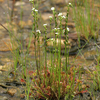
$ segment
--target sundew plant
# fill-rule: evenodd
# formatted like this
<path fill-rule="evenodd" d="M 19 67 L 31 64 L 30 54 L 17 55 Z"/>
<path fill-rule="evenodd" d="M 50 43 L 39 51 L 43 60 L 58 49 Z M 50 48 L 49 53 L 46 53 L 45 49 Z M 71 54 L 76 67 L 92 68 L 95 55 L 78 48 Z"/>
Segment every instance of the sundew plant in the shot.
<path fill-rule="evenodd" d="M 68 35 L 69 29 L 67 25 L 68 21 L 69 10 L 72 5 L 71 3 L 67 4 L 67 8 L 68 7 L 66 16 L 65 16 L 60 12 L 61 13 L 57 13 L 55 7 L 51 7 L 51 10 L 53 14 L 53 16 L 49 16 L 50 20 L 50 24 L 49 22 L 51 32 L 55 33 L 54 34 L 54 38 L 52 38 L 48 39 L 47 36 L 48 24 L 43 24 L 44 31 L 42 34 L 41 29 L 37 29 L 39 28 L 38 22 L 39 18 L 39 15 L 38 6 L 35 6 L 34 0 L 29 0 L 32 4 L 33 6 L 32 11 L 33 21 L 32 32 L 30 38 L 29 44 L 28 45 L 27 52 L 29 52 L 29 49 L 32 37 L 34 37 L 35 43 L 34 41 L 35 53 L 36 71 L 33 70 L 29 72 L 29 74 L 25 80 L 24 79 L 21 81 L 25 83 L 27 88 L 26 90 L 26 94 L 27 100 L 31 99 L 30 98 L 30 97 L 38 100 L 44 99 L 42 100 L 59 100 L 61 99 L 70 100 L 77 94 L 82 92 L 83 90 L 81 89 L 82 83 L 82 81 L 76 77 L 76 75 L 79 69 L 76 69 L 75 66 L 70 66 L 69 68 L 69 51 L 70 47 L 68 39 L 69 39 Z M 64 64 L 61 58 L 61 42 L 62 44 L 61 37 L 64 30 L 65 42 L 64 40 L 65 52 L 65 62 Z M 53 48 L 49 49 L 50 53 L 50 58 L 48 58 L 48 52 L 47 54 L 48 48 L 48 42 L 52 43 Z M 40 54 L 41 50 L 41 46 L 42 44 L 44 54 L 42 59 L 41 60 Z M 66 20 L 64 21 L 66 22 L 65 27 L 63 31 L 62 24 L 62 20 Z M 43 44 L 40 43 L 40 39 L 41 33 L 44 37 L 43 38 Z M 52 24 L 51 24 L 54 19 L 54 26 L 55 26 L 52 30 Z M 31 83 L 27 80 L 29 80 L 29 77 L 31 77 Z M 61 23 L 58 23 L 58 19 L 59 21 Z"/>

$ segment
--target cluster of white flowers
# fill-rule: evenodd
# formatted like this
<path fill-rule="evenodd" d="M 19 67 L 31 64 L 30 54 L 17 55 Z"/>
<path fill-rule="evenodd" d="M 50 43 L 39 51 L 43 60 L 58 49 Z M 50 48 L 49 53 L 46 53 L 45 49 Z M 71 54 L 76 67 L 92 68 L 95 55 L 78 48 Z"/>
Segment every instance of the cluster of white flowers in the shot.
<path fill-rule="evenodd" d="M 58 17 L 66 19 L 65 18 L 67 17 L 65 16 L 61 13 L 60 14 L 59 12 Z M 55 34 L 58 35 L 59 33 L 57 31 L 61 28 L 56 28 L 52 29 L 57 32 Z M 34 8 L 32 8 L 32 11 L 37 12 L 38 12 L 38 10 Z M 53 7 L 51 7 L 51 10 L 54 11 L 56 9 Z M 41 33 L 40 30 L 36 30 L 37 33 Z M 44 27 L 48 26 L 46 25 L 48 24 L 43 24 Z M 35 0 L 30 0 L 28 1 L 33 2 Z M 71 2 L 70 4 L 69 2 L 69 6 L 72 6 Z M 69 28 L 67 26 L 67 31 L 69 31 Z M 49 16 L 50 19 L 52 19 L 52 16 Z"/>
<path fill-rule="evenodd" d="M 37 33 L 41 33 L 41 31 L 40 30 L 36 30 Z"/>
<path fill-rule="evenodd" d="M 34 8 L 32 8 L 32 11 L 38 12 L 38 10 Z"/>

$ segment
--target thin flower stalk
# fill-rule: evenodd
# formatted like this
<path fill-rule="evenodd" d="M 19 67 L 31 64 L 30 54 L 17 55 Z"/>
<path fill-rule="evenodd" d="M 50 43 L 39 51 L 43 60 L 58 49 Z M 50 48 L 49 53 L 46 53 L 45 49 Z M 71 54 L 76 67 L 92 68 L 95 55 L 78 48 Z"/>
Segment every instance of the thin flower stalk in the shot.
<path fill-rule="evenodd" d="M 31 41 L 33 36 L 33 34 L 36 41 L 36 32 L 35 31 L 36 30 L 36 16 L 35 16 L 35 8 L 34 7 L 32 8 L 32 13 L 31 13 L 33 17 L 33 25 L 32 25 L 32 31 L 30 35 L 30 40 L 29 40 L 29 43 L 27 48 L 27 53 L 29 53 L 29 48 L 31 44 Z M 36 43 L 34 43 L 34 46 L 35 46 L 35 51 L 36 51 Z M 37 55 L 36 52 L 35 52 L 35 59 L 37 59 L 36 55 Z M 37 63 L 35 64 L 38 65 Z M 37 62 L 37 61 L 36 61 Z"/>
<path fill-rule="evenodd" d="M 37 51 L 38 49 L 38 54 L 39 58 L 38 63 L 38 68 L 40 68 L 40 39 L 39 38 L 41 34 L 40 30 L 36 30 L 37 34 L 37 38 L 38 46 Z M 39 70 L 40 69 L 36 70 L 39 71 Z M 38 73 L 39 73 L 39 72 L 38 71 Z"/>
<path fill-rule="evenodd" d="M 60 87 L 61 75 L 61 39 L 62 27 L 62 14 L 60 14 L 62 13 L 58 14 L 60 22 L 59 28 L 60 28 L 59 41 L 58 54 L 58 61 L 59 65 L 58 70 L 58 88 L 59 100 L 60 98 L 61 93 L 60 95 L 61 90 L 60 92 L 61 86 Z"/>
<path fill-rule="evenodd" d="M 51 68 L 50 72 L 52 73 L 52 69 L 53 63 L 52 58 L 53 60 L 52 52 L 50 50 L 51 62 Z M 52 16 L 49 16 L 50 20 L 50 30 L 52 30 Z M 50 33 L 50 38 L 51 36 L 51 31 Z"/>
<path fill-rule="evenodd" d="M 47 69 L 47 54 L 46 50 L 47 46 L 47 36 L 46 38 L 47 32 L 47 24 L 42 25 L 44 26 L 45 39 L 45 47 L 44 45 L 45 51 L 45 68 L 46 80 L 47 78 L 47 71 L 46 73 Z M 47 82 L 45 82 L 45 83 L 47 87 Z"/>
<path fill-rule="evenodd" d="M 38 30 L 38 10 L 35 10 L 36 16 L 36 27 Z"/>
<path fill-rule="evenodd" d="M 37 40 L 37 35 L 35 31 L 37 27 L 38 30 L 38 22 L 37 24 L 38 20 L 38 10 L 34 8 L 32 8 L 32 13 L 34 20 L 32 29 L 35 39 L 35 41 Z M 38 77 L 39 75 L 39 65 L 38 62 L 39 64 L 38 60 L 37 55 L 38 57 L 37 53 L 37 49 L 36 42 L 35 42 L 34 42 L 35 50 L 35 57 L 36 61 L 37 73 Z M 31 36 L 31 38 L 32 38 L 32 37 Z"/>
<path fill-rule="evenodd" d="M 69 47 L 67 46 L 68 42 L 68 30 L 69 32 L 67 25 L 68 21 L 69 9 L 69 5 L 68 7 L 66 17 L 65 23 L 66 21 L 65 26 L 65 58 L 66 56 L 65 68 L 66 74 L 68 70 L 69 60 Z"/>
<path fill-rule="evenodd" d="M 54 62 L 57 67 L 56 63 L 57 57 L 57 34 L 56 34 L 58 30 L 56 28 L 55 32 L 55 36 L 54 45 Z"/>
<path fill-rule="evenodd" d="M 54 7 L 51 8 L 51 9 L 53 12 L 55 23 L 55 29 L 57 26 L 57 21 L 56 12 Z"/>
<path fill-rule="evenodd" d="M 37 75 L 39 76 L 39 72 L 38 69 L 39 69 L 38 66 L 39 68 L 38 64 L 37 53 L 37 49 L 36 42 L 34 42 L 35 50 L 35 58 L 37 71 Z M 37 39 L 37 37 L 36 32 L 33 32 L 34 36 L 34 41 L 38 40 Z"/>
<path fill-rule="evenodd" d="M 36 31 L 35 33 L 36 27 L 36 9 L 34 8 L 32 9 L 32 13 L 34 20 L 32 29 L 34 36 L 34 40 L 36 41 L 37 36 Z M 34 41 L 35 51 L 35 58 L 37 71 L 37 74 L 39 77 L 38 66 L 39 68 L 38 64 L 37 53 L 37 49 L 36 42 L 35 43 Z M 32 37 L 31 36 L 31 38 L 32 38 Z"/>
<path fill-rule="evenodd" d="M 54 58 L 55 61 L 54 62 L 56 67 L 54 71 L 56 77 L 55 78 L 56 81 L 58 81 L 58 66 L 57 68 L 58 64 L 58 56 L 57 52 L 60 52 L 58 51 L 58 47 L 59 41 L 58 43 L 56 42 L 60 40 L 57 40 L 57 39 L 59 35 L 58 30 L 57 30 L 55 34 L 55 40 L 53 41 L 55 41 L 54 45 L 55 49 Z"/>

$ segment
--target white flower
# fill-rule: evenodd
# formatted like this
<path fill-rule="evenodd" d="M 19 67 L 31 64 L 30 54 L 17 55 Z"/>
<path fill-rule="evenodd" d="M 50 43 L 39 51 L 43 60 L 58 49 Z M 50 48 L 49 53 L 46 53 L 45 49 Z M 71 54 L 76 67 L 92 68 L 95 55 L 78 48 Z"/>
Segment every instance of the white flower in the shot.
<path fill-rule="evenodd" d="M 48 24 L 43 24 L 44 27 L 48 26 L 46 25 Z"/>
<path fill-rule="evenodd" d="M 71 2 L 70 4 L 69 2 L 69 6 L 72 6 Z"/>
<path fill-rule="evenodd" d="M 49 16 L 50 19 L 52 19 L 52 16 Z"/>
<path fill-rule="evenodd" d="M 62 16 L 62 13 L 59 13 L 58 16 Z"/>
<path fill-rule="evenodd" d="M 32 8 L 33 11 L 35 11 L 35 8 Z"/>
<path fill-rule="evenodd" d="M 55 28 L 52 30 L 56 31 L 60 29 L 61 28 Z"/>
<path fill-rule="evenodd" d="M 51 10 L 54 11 L 56 9 L 53 7 L 51 7 Z"/>
<path fill-rule="evenodd" d="M 55 35 L 58 35 L 60 33 L 56 32 Z"/>
<path fill-rule="evenodd" d="M 64 15 L 61 17 L 65 19 L 66 18 Z"/>
<path fill-rule="evenodd" d="M 34 0 L 29 0 L 31 2 Z"/>
<path fill-rule="evenodd" d="M 54 28 L 53 31 L 57 31 L 57 28 Z"/>
<path fill-rule="evenodd" d="M 35 12 L 38 12 L 37 8 L 36 10 L 35 8 Z"/>
<path fill-rule="evenodd" d="M 36 30 L 37 33 L 41 33 L 40 30 Z"/>
<path fill-rule="evenodd" d="M 69 28 L 67 26 L 67 31 L 69 31 Z"/>

